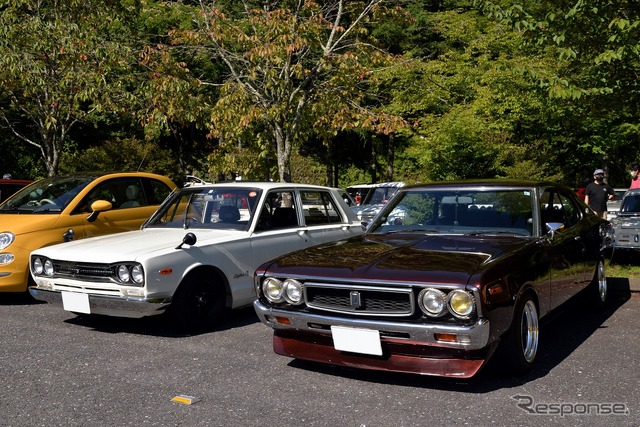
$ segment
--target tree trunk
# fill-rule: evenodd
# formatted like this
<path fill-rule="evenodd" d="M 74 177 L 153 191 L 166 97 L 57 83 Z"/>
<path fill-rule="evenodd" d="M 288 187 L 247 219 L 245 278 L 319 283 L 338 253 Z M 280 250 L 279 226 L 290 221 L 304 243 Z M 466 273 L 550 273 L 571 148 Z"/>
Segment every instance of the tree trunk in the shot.
<path fill-rule="evenodd" d="M 386 173 L 387 177 L 387 181 L 393 181 L 394 171 L 395 149 L 395 139 L 393 134 L 388 135 L 387 158 L 387 169 Z"/>

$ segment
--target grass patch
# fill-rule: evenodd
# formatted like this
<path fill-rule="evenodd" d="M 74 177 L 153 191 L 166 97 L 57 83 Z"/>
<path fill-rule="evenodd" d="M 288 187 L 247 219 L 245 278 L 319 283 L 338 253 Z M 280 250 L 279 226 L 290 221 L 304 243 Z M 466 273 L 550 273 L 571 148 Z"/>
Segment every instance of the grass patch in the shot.
<path fill-rule="evenodd" d="M 607 277 L 626 278 L 640 278 L 640 264 L 637 262 L 633 262 L 633 260 L 621 259 L 614 259 L 614 263 L 608 258 L 605 262 L 605 269 Z"/>

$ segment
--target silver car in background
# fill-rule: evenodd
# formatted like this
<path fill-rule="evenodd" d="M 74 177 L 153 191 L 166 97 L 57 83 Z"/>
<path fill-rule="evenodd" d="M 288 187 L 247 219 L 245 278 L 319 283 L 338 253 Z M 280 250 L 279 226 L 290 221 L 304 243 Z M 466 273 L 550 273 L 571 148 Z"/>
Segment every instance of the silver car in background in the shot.
<path fill-rule="evenodd" d="M 370 223 L 386 203 L 395 195 L 399 188 L 405 186 L 405 182 L 385 182 L 383 183 L 373 184 L 366 196 L 359 206 L 353 207 L 352 209 L 360 221 Z"/>
<path fill-rule="evenodd" d="M 620 210 L 623 198 L 628 189 L 626 188 L 614 188 L 615 195 L 616 197 L 614 199 L 607 201 L 607 219 L 610 220 L 615 217 L 616 217 Z"/>
<path fill-rule="evenodd" d="M 623 251 L 640 249 L 640 189 L 631 189 L 626 192 L 621 202 L 620 209 L 616 216 L 610 219 L 613 230 L 613 251 Z"/>

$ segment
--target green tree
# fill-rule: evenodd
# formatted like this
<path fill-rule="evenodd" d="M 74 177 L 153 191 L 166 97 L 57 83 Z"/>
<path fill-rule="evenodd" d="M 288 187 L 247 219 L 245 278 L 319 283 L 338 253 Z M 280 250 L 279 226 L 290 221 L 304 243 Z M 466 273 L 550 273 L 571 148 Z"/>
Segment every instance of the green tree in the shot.
<path fill-rule="evenodd" d="M 382 0 L 353 1 L 333 0 L 325 2 L 291 2 L 293 7 L 252 9 L 243 1 L 244 10 L 236 17 L 221 6 L 202 1 L 197 30 L 173 31 L 174 44 L 194 46 L 208 53 L 225 65 L 225 78 L 210 115 L 211 135 L 220 139 L 223 153 L 237 152 L 238 147 L 255 149 L 257 163 L 274 153 L 279 179 L 285 181 L 291 178 L 290 160 L 293 148 L 304 138 L 313 135 L 325 140 L 342 130 L 360 128 L 387 134 L 404 125 L 398 117 L 383 113 L 379 107 L 365 103 L 366 89 L 377 67 L 390 65 L 392 58 L 370 44 L 366 38 L 365 22 L 381 10 Z M 199 79 L 201 84 L 217 84 Z M 229 155 L 224 162 L 229 167 Z"/>
<path fill-rule="evenodd" d="M 16 137 L 38 149 L 48 175 L 56 175 L 60 162 L 61 154 L 70 140 L 70 131 L 80 123 L 95 123 L 110 113 L 123 108 L 132 99 L 126 77 L 129 69 L 138 60 L 130 44 L 130 17 L 136 14 L 135 2 L 125 0 L 106 2 L 94 0 L 61 0 L 46 2 L 31 0 L 0 0 L 0 15 L 0 123 L 8 128 Z"/>
<path fill-rule="evenodd" d="M 520 31 L 530 44 L 545 49 L 554 59 L 555 67 L 546 69 L 546 74 L 532 68 L 530 76 L 553 102 L 552 109 L 563 114 L 564 121 L 563 132 L 574 137 L 569 142 L 572 149 L 570 158 L 577 158 L 581 168 L 590 175 L 592 168 L 605 166 L 614 160 L 623 159 L 623 163 L 611 164 L 616 185 L 626 185 L 626 162 L 634 162 L 640 154 L 640 148 L 637 142 L 640 137 L 640 129 L 637 104 L 640 100 L 640 84 L 637 73 L 640 63 L 640 3 L 634 0 L 592 0 L 521 2 L 477 1 L 487 15 Z"/>

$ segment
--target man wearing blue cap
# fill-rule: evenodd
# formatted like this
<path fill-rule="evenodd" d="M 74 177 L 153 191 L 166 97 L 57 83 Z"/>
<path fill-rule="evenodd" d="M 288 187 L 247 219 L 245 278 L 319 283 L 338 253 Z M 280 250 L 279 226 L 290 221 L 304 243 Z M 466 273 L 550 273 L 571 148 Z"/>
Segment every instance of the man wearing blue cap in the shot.
<path fill-rule="evenodd" d="M 604 182 L 604 170 L 600 169 L 596 169 L 594 172 L 594 182 L 588 184 L 585 190 L 585 203 L 599 216 L 606 219 L 607 211 L 607 200 L 615 198 L 615 193 L 612 187 Z"/>

